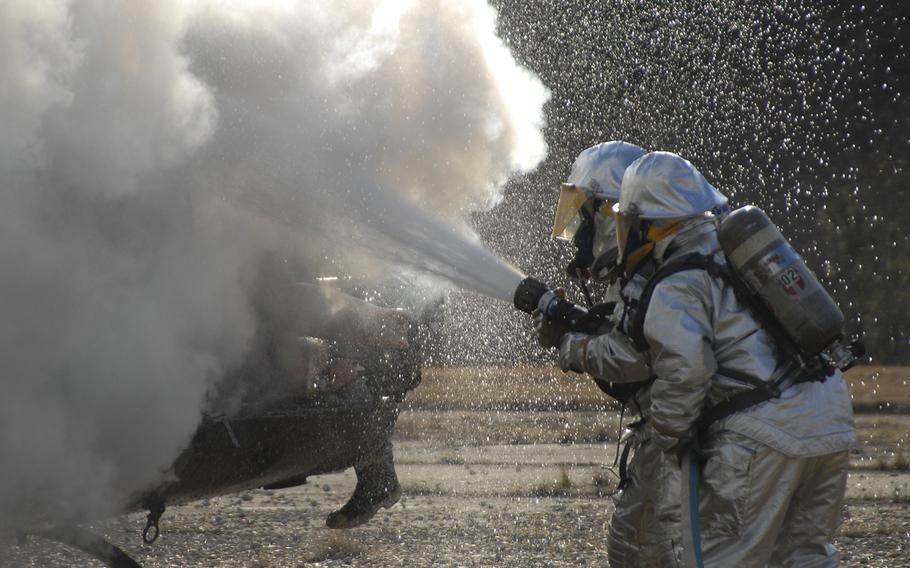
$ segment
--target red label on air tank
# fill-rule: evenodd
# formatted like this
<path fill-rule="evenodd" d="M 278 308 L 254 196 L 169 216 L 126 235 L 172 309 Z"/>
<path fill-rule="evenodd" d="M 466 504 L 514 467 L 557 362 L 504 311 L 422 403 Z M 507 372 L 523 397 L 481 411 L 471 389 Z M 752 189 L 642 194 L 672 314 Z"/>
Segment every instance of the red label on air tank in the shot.
<path fill-rule="evenodd" d="M 791 267 L 782 274 L 780 276 L 778 281 L 782 288 L 788 295 L 795 296 L 805 289 L 805 280 L 795 267 Z"/>

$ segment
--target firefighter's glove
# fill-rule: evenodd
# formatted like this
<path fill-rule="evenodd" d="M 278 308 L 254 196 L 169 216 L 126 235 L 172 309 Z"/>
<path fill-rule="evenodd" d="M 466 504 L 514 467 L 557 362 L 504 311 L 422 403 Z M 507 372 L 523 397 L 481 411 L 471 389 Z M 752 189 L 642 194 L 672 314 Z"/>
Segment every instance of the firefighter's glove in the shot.
<path fill-rule="evenodd" d="M 569 327 L 566 324 L 549 320 L 543 313 L 538 310 L 534 310 L 532 314 L 532 324 L 537 336 L 539 343 L 546 348 L 557 348 L 563 335 L 570 331 Z"/>
<path fill-rule="evenodd" d="M 585 373 L 585 361 L 587 346 L 588 342 L 595 336 L 581 333 L 567 333 L 561 338 L 559 346 L 558 363 L 561 370 L 581 373 Z"/>
<path fill-rule="evenodd" d="M 563 335 L 571 329 L 564 323 L 552 321 L 541 311 L 536 309 L 532 313 L 532 325 L 542 346 L 546 348 L 557 348 Z M 558 287 L 552 291 L 562 299 L 565 299 L 566 292 L 564 288 Z"/>

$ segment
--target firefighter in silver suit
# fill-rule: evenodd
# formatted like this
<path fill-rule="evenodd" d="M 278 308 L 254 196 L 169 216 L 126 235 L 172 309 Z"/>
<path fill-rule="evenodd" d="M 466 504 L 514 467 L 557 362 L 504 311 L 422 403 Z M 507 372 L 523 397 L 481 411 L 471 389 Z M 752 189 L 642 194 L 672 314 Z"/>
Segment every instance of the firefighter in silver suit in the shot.
<path fill-rule="evenodd" d="M 660 568 L 676 565 L 681 557 L 678 530 L 678 471 L 650 441 L 649 370 L 643 357 L 620 329 L 613 329 L 621 320 L 623 304 L 619 297 L 635 298 L 643 283 L 639 276 L 622 283 L 614 278 L 617 248 L 613 207 L 619 200 L 621 181 L 627 166 L 646 153 L 637 146 L 622 142 L 608 142 L 586 149 L 576 159 L 567 183 L 562 185 L 554 220 L 553 237 L 573 242 L 578 251 L 567 269 L 570 277 L 612 281 L 603 300 L 617 303 L 617 308 L 603 335 L 565 334 L 548 326 L 540 314 L 535 315 L 535 326 L 541 335 L 541 342 L 548 346 L 560 346 L 559 365 L 564 370 L 589 374 L 602 383 L 638 384 L 626 404 L 640 416 L 623 437 L 627 451 L 623 452 L 628 461 L 619 491 L 614 497 L 616 508 L 608 527 L 608 554 L 611 568 Z M 603 352 L 590 350 L 586 356 L 584 346 L 591 338 L 597 338 Z"/>
<path fill-rule="evenodd" d="M 654 381 L 650 391 L 651 444 L 663 451 L 665 458 L 696 462 L 697 497 L 694 517 L 683 515 L 681 529 L 687 565 L 742 568 L 773 566 L 829 567 L 839 564 L 839 555 L 831 543 L 839 523 L 847 479 L 848 451 L 856 440 L 850 398 L 841 373 L 835 369 L 814 377 L 789 357 L 727 281 L 708 270 L 690 269 L 669 273 L 652 286 L 647 301 L 639 306 L 641 346 Z M 620 199 L 615 208 L 620 261 L 628 275 L 647 256 L 659 267 L 695 253 L 725 267 L 717 236 L 718 216 L 725 210 L 727 201 L 687 160 L 668 152 L 652 152 L 635 161 L 624 174 Z M 583 361 L 611 360 L 609 342 L 597 336 L 584 343 Z M 776 393 L 725 412 L 716 412 L 727 401 L 748 399 L 740 394 L 762 390 Z M 586 340 L 568 337 L 563 342 Z"/>

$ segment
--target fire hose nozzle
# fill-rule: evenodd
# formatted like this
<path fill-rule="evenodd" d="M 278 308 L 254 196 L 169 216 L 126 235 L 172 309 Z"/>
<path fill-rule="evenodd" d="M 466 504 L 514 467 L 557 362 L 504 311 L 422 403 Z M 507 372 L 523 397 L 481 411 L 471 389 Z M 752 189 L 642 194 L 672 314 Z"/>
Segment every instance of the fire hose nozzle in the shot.
<path fill-rule="evenodd" d="M 515 292 L 513 301 L 516 308 L 529 314 L 539 307 L 540 300 L 550 289 L 547 285 L 531 277 L 527 277 L 520 283 Z"/>
<path fill-rule="evenodd" d="M 522 311 L 530 314 L 539 309 L 549 321 L 564 323 L 571 329 L 579 329 L 588 316 L 587 310 L 559 296 L 545 284 L 529 276 L 523 280 L 517 288 L 514 297 L 514 306 Z"/>

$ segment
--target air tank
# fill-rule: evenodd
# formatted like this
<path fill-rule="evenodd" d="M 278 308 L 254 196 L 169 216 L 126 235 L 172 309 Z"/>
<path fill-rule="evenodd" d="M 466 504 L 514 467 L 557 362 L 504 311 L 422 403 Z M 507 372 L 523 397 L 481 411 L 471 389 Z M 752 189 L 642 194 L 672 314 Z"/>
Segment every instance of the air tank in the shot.
<path fill-rule="evenodd" d="M 749 288 L 770 310 L 785 332 L 805 355 L 815 356 L 841 337 L 844 321 L 843 313 L 799 255 L 762 210 L 753 206 L 745 206 L 730 213 L 721 223 L 718 235 L 721 246 L 731 264 Z"/>

